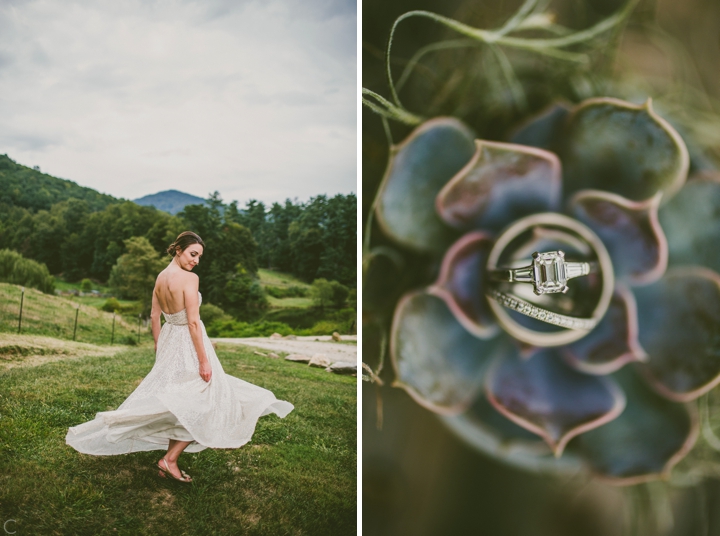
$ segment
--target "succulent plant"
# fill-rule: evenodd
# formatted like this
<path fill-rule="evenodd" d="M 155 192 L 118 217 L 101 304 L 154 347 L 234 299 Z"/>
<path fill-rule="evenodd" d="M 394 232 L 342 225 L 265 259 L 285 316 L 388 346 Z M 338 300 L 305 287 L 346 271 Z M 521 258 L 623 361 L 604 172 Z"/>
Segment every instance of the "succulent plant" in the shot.
<path fill-rule="evenodd" d="M 688 148 L 673 127 L 655 113 L 650 100 L 641 106 L 612 98 L 594 98 L 572 107 L 557 105 L 523 125 L 507 143 L 476 139 L 470 128 L 455 118 L 440 117 L 423 122 L 401 143 L 391 149 L 388 167 L 374 203 L 374 216 L 387 241 L 365 259 L 366 348 L 372 346 L 371 337 L 382 338 L 373 313 L 395 302 L 392 289 L 410 287 L 395 303 L 388 344 L 397 386 L 406 390 L 419 404 L 441 415 L 447 425 L 475 447 L 525 467 L 572 470 L 582 467 L 614 483 L 631 484 L 668 476 L 671 468 L 691 450 L 699 432 L 697 399 L 720 382 L 720 180 L 700 175 L 688 179 Z M 492 302 L 487 274 L 490 252 L 508 227 L 535 214 L 562 214 L 599 237 L 612 262 L 612 293 L 596 328 L 580 332 L 541 322 Z M 534 250 L 566 249 L 581 256 L 583 247 L 539 224 L 506 257 L 514 261 Z M 585 277 L 565 299 L 569 312 L 586 317 L 601 277 Z M 500 311 L 532 333 L 574 333 L 575 340 L 533 344 L 518 336 L 497 318 Z M 424 268 L 415 281 L 399 281 L 406 276 L 396 249 L 411 253 Z M 423 285 L 430 273 L 435 281 Z"/>

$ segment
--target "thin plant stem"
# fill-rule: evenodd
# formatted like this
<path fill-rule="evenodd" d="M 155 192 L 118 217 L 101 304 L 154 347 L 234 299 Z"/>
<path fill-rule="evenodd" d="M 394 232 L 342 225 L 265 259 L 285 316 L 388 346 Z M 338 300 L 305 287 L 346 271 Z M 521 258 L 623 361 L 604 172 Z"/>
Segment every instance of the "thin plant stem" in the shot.
<path fill-rule="evenodd" d="M 585 61 L 582 55 L 561 50 L 560 49 L 589 41 L 609 30 L 620 23 L 628 16 L 639 0 L 628 0 L 624 7 L 615 13 L 591 27 L 568 35 L 554 38 L 530 38 L 512 37 L 502 33 L 507 24 L 499 30 L 495 31 L 481 30 L 462 23 L 450 18 L 428 11 L 416 10 L 405 13 L 396 19 L 391 29 L 385 55 L 386 74 L 392 99 L 397 107 L 404 110 L 393 80 L 391 66 L 391 50 L 396 29 L 401 22 L 409 18 L 415 17 L 428 18 L 470 38 L 486 44 L 494 43 L 501 46 L 507 46 L 531 51 L 556 57 L 562 59 L 578 61 Z M 525 2 L 518 13 L 526 9 L 529 2 Z"/>

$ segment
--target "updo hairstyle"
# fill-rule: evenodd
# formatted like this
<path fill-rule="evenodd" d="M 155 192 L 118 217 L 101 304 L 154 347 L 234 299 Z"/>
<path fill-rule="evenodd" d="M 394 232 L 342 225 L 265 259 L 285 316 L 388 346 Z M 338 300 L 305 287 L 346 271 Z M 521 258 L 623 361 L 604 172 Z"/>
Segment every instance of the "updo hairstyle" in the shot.
<path fill-rule="evenodd" d="M 180 234 L 172 244 L 168 247 L 167 251 L 170 255 L 174 257 L 177 252 L 177 248 L 179 248 L 181 253 L 189 246 L 193 244 L 198 244 L 205 247 L 203 240 L 196 234 L 190 231 L 185 231 Z"/>

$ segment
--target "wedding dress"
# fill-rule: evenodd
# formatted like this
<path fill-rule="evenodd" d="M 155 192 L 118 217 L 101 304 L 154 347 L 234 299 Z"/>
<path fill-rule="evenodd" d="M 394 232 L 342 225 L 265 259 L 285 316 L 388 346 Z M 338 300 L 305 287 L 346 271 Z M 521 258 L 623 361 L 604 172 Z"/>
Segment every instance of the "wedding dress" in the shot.
<path fill-rule="evenodd" d="M 199 363 L 187 323 L 187 314 L 185 310 L 173 314 L 163 313 L 166 322 L 162 328 L 158 339 L 156 358 L 153 368 L 126 400 L 114 411 L 97 412 L 94 420 L 69 428 L 65 442 L 80 452 L 95 455 L 111 455 L 142 451 L 168 449 L 168 439 L 192 442 L 184 451 L 198 452 L 207 448 L 237 448 L 250 441 L 259 417 L 273 413 L 283 418 L 295 408 L 291 403 L 276 399 L 273 392 L 225 374 L 201 321 L 203 343 L 212 371 L 211 382 L 206 382 L 199 376 Z"/>

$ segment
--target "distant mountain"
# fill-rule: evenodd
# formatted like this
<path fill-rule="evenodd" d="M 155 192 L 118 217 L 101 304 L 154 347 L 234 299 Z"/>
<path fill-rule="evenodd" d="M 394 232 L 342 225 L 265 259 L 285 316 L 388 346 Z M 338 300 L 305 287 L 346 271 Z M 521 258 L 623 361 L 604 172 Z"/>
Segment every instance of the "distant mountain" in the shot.
<path fill-rule="evenodd" d="M 0 154 L 0 206 L 4 205 L 22 207 L 34 213 L 40 210 L 48 210 L 56 203 L 73 198 L 85 200 L 92 211 L 101 210 L 110 204 L 122 202 L 111 195 L 102 194 L 90 188 L 80 186 L 73 181 L 57 178 L 43 173 L 37 168 L 31 168 L 17 163 L 5 154 Z"/>
<path fill-rule="evenodd" d="M 205 199 L 175 190 L 167 190 L 155 194 L 147 195 L 141 198 L 133 200 L 136 204 L 144 206 L 151 206 L 174 215 L 181 211 L 186 205 L 203 204 L 207 204 Z"/>

